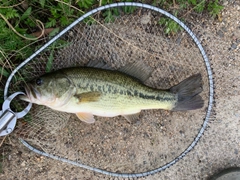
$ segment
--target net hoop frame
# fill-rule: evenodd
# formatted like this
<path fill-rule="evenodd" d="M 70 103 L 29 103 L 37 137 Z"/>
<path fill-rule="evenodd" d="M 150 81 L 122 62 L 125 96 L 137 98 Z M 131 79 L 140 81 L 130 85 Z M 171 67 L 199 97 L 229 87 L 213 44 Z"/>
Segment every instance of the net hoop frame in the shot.
<path fill-rule="evenodd" d="M 173 20 L 177 23 L 190 35 L 194 42 L 197 46 L 201 53 L 205 64 L 208 75 L 209 87 L 209 99 L 208 106 L 205 118 L 201 128 L 196 136 L 190 145 L 177 157 L 171 161 L 160 167 L 146 172 L 138 173 L 118 173 L 106 171 L 101 169 L 82 164 L 79 162 L 72 161 L 64 158 L 41 151 L 35 148 L 29 144 L 21 138 L 19 138 L 20 142 L 30 150 L 38 154 L 57 160 L 83 168 L 92 171 L 106 175 L 111 176 L 125 178 L 136 178 L 143 177 L 155 174 L 164 170 L 168 168 L 176 163 L 184 157 L 196 146 L 203 134 L 206 128 L 209 121 L 211 115 L 211 111 L 213 107 L 214 95 L 214 91 L 213 76 L 211 66 L 208 58 L 200 42 L 194 34 L 184 23 L 174 16 L 166 11 L 156 7 L 146 4 L 134 2 L 120 2 L 101 6 L 88 12 L 80 17 L 71 24 L 64 29 L 58 34 L 50 40 L 44 45 L 14 69 L 8 78 L 4 90 L 4 99 L 6 99 L 8 94 L 9 85 L 13 77 L 17 72 L 17 71 L 23 67 L 35 57 L 54 42 L 76 25 L 86 18 L 100 11 L 105 10 L 110 8 L 128 6 L 135 7 L 144 8 L 158 12 Z"/>

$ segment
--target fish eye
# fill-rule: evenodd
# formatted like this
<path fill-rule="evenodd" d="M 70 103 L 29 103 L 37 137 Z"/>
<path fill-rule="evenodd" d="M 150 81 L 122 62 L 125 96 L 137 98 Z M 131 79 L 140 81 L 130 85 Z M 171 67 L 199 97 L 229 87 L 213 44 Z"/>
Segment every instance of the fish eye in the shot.
<path fill-rule="evenodd" d="M 37 78 L 39 79 L 36 79 L 36 83 L 38 86 L 42 85 L 43 81 L 41 78 Z"/>

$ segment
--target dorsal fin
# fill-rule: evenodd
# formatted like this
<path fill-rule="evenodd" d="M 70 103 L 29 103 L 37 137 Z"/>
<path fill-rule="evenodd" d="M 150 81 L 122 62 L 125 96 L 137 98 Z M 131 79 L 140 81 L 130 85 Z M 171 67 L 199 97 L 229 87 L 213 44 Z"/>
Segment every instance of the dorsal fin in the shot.
<path fill-rule="evenodd" d="M 99 60 L 90 60 L 86 65 L 86 67 L 90 67 L 102 69 L 113 70 L 113 68 L 102 60 L 97 61 Z"/>
<path fill-rule="evenodd" d="M 119 71 L 134 77 L 138 79 L 143 82 L 145 82 L 151 75 L 153 71 L 151 67 L 148 66 L 141 61 L 136 61 L 138 62 L 135 62 L 128 64 L 124 66 L 117 70 Z"/>
<path fill-rule="evenodd" d="M 145 82 L 151 75 L 153 71 L 153 69 L 145 64 L 143 61 L 138 61 L 131 63 L 124 66 L 116 70 L 119 71 L 134 77 L 138 79 L 143 82 Z M 113 68 L 102 60 L 96 61 L 98 60 L 90 60 L 86 66 L 87 67 L 99 68 L 102 69 L 113 70 Z"/>

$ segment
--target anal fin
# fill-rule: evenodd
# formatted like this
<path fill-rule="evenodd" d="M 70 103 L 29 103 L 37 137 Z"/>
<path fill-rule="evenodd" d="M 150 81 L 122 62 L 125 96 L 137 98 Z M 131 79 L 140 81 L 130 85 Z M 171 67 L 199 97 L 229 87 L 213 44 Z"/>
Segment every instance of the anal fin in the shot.
<path fill-rule="evenodd" d="M 139 116 L 140 112 L 138 113 L 125 115 L 121 115 L 124 116 L 126 118 L 129 123 L 136 123 L 137 121 L 138 119 L 139 121 Z"/>
<path fill-rule="evenodd" d="M 95 118 L 94 118 L 93 114 L 80 112 L 81 113 L 76 113 L 77 116 L 80 120 L 90 124 L 90 123 L 94 123 L 95 122 Z"/>

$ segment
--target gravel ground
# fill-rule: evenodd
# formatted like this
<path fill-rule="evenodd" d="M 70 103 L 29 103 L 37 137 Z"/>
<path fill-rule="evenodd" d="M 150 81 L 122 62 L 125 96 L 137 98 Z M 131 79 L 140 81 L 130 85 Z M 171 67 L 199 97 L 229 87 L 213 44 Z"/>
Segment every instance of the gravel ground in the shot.
<path fill-rule="evenodd" d="M 195 24 L 191 27 L 201 41 L 209 56 L 214 74 L 215 90 L 215 105 L 214 112 L 206 132 L 197 145 L 189 154 L 177 163 L 166 170 L 157 174 L 139 179 L 147 179 L 151 180 L 158 179 L 207 179 L 213 174 L 225 168 L 234 167 L 240 167 L 240 93 L 240 23 L 239 19 L 240 13 L 240 5 L 239 1 L 226 1 L 222 16 L 217 20 L 209 19 L 193 20 Z M 98 167 L 119 172 L 139 172 L 148 170 L 160 166 L 173 159 L 186 148 L 198 131 L 201 125 L 201 121 L 192 121 L 196 118 L 193 114 L 203 114 L 203 112 L 192 113 L 188 114 L 189 118 L 186 125 L 181 119 L 186 119 L 186 114 L 182 113 L 175 114 L 158 111 L 148 111 L 142 113 L 141 118 L 143 120 L 132 125 L 126 122 L 120 116 L 111 120 L 104 118 L 98 118 L 94 125 L 84 125 L 80 123 L 72 117 L 68 124 L 61 123 L 63 127 L 62 133 L 76 126 L 80 126 L 79 132 L 71 132 L 73 134 L 79 134 L 79 138 L 74 141 L 69 134 L 63 148 L 61 144 L 53 150 L 50 143 L 46 148 L 41 146 L 45 140 L 53 140 L 45 134 L 38 135 L 42 142 L 38 145 L 49 152 L 53 151 L 71 159 L 76 158 L 70 150 L 68 154 L 64 154 L 66 149 L 74 149 L 78 152 L 82 162 Z M 70 179 L 74 180 L 81 179 L 116 179 L 99 174 L 41 156 L 34 153 L 25 148 L 15 137 L 10 136 L 6 138 L 1 150 L 2 154 L 2 172 L 0 175 L 0 179 L 52 179 Z M 159 83 L 158 79 L 151 78 L 148 83 L 157 87 Z M 158 64 L 158 69 L 153 72 L 157 77 L 161 76 L 161 65 Z M 81 147 L 75 147 L 76 141 L 81 141 Z M 179 71 L 178 76 L 185 77 L 189 74 L 183 74 Z M 153 67 L 157 65 L 152 61 L 148 64 Z M 144 119 L 152 119 L 151 123 L 144 121 Z M 178 120 L 173 122 L 174 116 L 178 116 Z M 167 80 L 165 86 L 171 86 Z M 192 68 L 191 70 L 195 71 L 200 70 Z"/>

